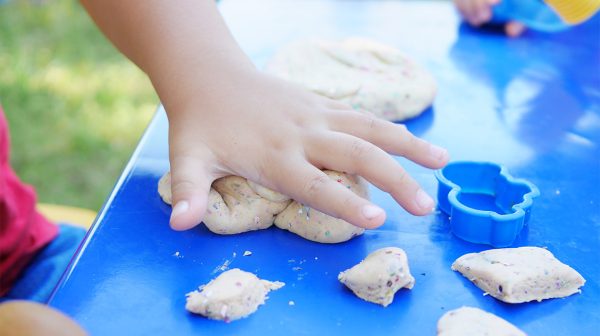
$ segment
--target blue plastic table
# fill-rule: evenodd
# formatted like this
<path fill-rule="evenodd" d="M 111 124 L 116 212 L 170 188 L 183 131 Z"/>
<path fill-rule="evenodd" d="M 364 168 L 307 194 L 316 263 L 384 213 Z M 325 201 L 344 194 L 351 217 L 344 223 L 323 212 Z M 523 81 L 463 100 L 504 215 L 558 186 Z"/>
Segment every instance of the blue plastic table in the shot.
<path fill-rule="evenodd" d="M 49 304 L 72 316 L 94 335 L 138 335 L 233 334 L 266 335 L 299 334 L 315 335 L 366 334 L 434 335 L 438 318 L 447 311 L 465 305 L 478 307 L 507 319 L 532 335 L 589 335 L 600 329 L 600 252 L 600 38 L 600 23 L 598 19 L 566 32 L 554 34 L 530 33 L 516 40 L 461 25 L 449 2 L 295 1 L 223 1 L 220 7 L 238 41 L 260 67 L 282 45 L 298 38 L 313 36 L 336 39 L 358 34 L 401 48 L 425 64 L 439 81 L 439 93 L 431 110 L 405 124 L 417 135 L 448 148 L 454 160 L 483 160 L 504 164 L 515 177 L 526 178 L 538 186 L 542 195 L 535 201 L 531 221 L 514 246 L 545 246 L 561 260 L 575 268 L 588 280 L 581 294 L 562 299 L 516 305 L 504 304 L 487 295 L 449 267 L 462 254 L 490 248 L 461 241 L 450 233 L 447 218 L 439 213 L 424 217 L 410 216 L 387 195 L 373 189 L 372 198 L 389 212 L 385 225 L 347 243 L 322 246 L 276 228 L 234 236 L 216 236 L 201 226 L 186 232 L 174 232 L 167 227 L 170 209 L 156 194 L 157 180 L 167 169 L 167 119 L 160 108 Z M 254 272 L 264 279 L 285 281 L 286 287 L 271 293 L 268 301 L 252 317 L 226 324 L 190 314 L 184 309 L 186 293 L 215 277 L 223 264 Z M 416 284 L 413 290 L 401 290 L 387 309 L 359 299 L 337 281 L 338 273 L 363 259 L 370 252 L 384 246 L 399 246 L 407 252 Z M 437 184 L 431 171 L 399 159 L 432 196 Z M 252 256 L 242 256 L 247 249 Z"/>

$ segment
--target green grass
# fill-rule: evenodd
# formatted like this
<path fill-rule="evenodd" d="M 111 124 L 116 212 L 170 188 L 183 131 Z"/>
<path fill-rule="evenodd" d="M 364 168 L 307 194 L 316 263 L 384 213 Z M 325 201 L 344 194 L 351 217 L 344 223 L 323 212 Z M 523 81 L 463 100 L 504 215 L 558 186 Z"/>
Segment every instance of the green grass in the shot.
<path fill-rule="evenodd" d="M 41 202 L 78 206 L 98 210 L 109 193 L 157 106 L 158 100 L 146 76 L 111 45 L 99 31 L 77 1 L 55 0 L 38 5 L 30 1 L 12 1 L 0 7 L 0 100 L 8 120 L 11 134 L 11 163 L 22 180 L 36 187 Z"/>

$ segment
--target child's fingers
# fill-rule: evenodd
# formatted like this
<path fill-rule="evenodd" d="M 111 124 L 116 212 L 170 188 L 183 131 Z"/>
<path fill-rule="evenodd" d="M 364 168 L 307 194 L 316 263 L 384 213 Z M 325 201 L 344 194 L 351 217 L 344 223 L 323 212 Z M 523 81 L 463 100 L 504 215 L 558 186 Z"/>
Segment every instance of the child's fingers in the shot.
<path fill-rule="evenodd" d="M 467 8 L 468 10 L 468 6 L 467 6 L 470 0 L 453 0 L 454 3 L 456 8 L 460 14 L 465 19 L 468 13 Z"/>
<path fill-rule="evenodd" d="M 384 210 L 365 199 L 357 195 L 338 182 L 331 179 L 323 172 L 302 159 L 296 159 L 285 162 L 282 167 L 281 174 L 273 177 L 275 183 L 278 187 L 278 191 L 283 193 L 295 200 L 334 217 L 342 219 L 354 225 L 365 228 L 375 228 L 383 224 L 385 220 L 385 214 Z"/>
<path fill-rule="evenodd" d="M 409 212 L 416 215 L 424 215 L 430 213 L 434 207 L 434 201 L 422 190 L 418 184 L 402 167 L 399 163 L 381 149 L 368 142 L 353 136 L 341 133 L 331 133 L 314 138 L 316 145 L 310 146 L 313 150 L 307 149 L 309 160 L 328 169 L 347 172 L 352 174 L 356 174 L 363 177 L 380 189 L 389 193 L 401 205 Z"/>
<path fill-rule="evenodd" d="M 481 25 L 488 22 L 492 19 L 492 9 L 490 5 L 485 1 L 483 1 L 478 4 L 478 6 L 475 20 L 477 21 L 477 25 Z"/>
<path fill-rule="evenodd" d="M 476 5 L 476 9 L 475 18 L 476 24 L 479 25 L 486 23 L 490 21 L 492 17 L 492 6 L 489 2 L 489 0 L 479 0 Z"/>
<path fill-rule="evenodd" d="M 476 25 L 475 26 L 479 24 L 477 18 L 478 8 L 478 4 L 479 0 L 471 0 L 467 1 L 464 1 L 463 7 L 464 9 L 462 12 L 463 18 L 472 25 Z"/>
<path fill-rule="evenodd" d="M 526 29 L 525 25 L 517 21 L 509 21 L 505 26 L 505 32 L 507 36 L 512 37 L 517 37 L 523 34 Z"/>
<path fill-rule="evenodd" d="M 200 158 L 191 156 L 174 156 L 171 160 L 171 186 L 173 205 L 170 221 L 171 228 L 179 231 L 189 229 L 199 224 L 202 220 L 206 212 L 209 191 L 212 183 L 215 179 L 208 171 L 204 163 Z"/>
<path fill-rule="evenodd" d="M 353 135 L 371 143 L 391 154 L 403 156 L 419 164 L 429 168 L 441 168 L 448 162 L 449 156 L 446 150 L 421 139 L 409 132 L 404 125 L 398 124 L 383 120 L 371 114 L 351 111 L 334 111 L 329 114 L 330 126 L 332 130 Z"/>
<path fill-rule="evenodd" d="M 463 18 L 471 25 L 478 26 L 489 21 L 491 18 L 491 7 L 499 2 L 498 0 L 455 0 L 454 2 L 456 7 Z"/>

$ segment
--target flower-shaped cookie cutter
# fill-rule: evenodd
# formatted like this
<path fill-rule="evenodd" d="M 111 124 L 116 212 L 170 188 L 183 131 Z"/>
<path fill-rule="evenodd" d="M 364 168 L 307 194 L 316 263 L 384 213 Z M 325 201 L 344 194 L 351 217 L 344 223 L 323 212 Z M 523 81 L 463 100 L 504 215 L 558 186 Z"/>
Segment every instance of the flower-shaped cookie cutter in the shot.
<path fill-rule="evenodd" d="M 462 161 L 450 163 L 444 168 L 434 173 L 439 182 L 437 196 L 439 209 L 450 216 L 450 226 L 452 231 L 457 237 L 473 243 L 487 244 L 497 247 L 506 247 L 512 245 L 519 233 L 529 220 L 534 198 L 540 195 L 538 188 L 527 180 L 513 178 L 505 167 L 494 163 Z"/>

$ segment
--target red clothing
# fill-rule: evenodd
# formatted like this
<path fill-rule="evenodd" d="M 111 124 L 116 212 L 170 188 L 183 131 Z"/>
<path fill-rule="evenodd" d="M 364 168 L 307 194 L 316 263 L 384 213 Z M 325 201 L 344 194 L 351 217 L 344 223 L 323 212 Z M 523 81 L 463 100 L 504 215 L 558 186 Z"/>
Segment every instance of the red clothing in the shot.
<path fill-rule="evenodd" d="M 39 250 L 55 238 L 58 232 L 58 227 L 47 220 L 35 210 L 36 198 L 33 188 L 22 183 L 10 167 L 9 152 L 10 147 L 7 123 L 0 105 L 0 296 L 5 295 L 10 289 L 15 281 Z"/>

